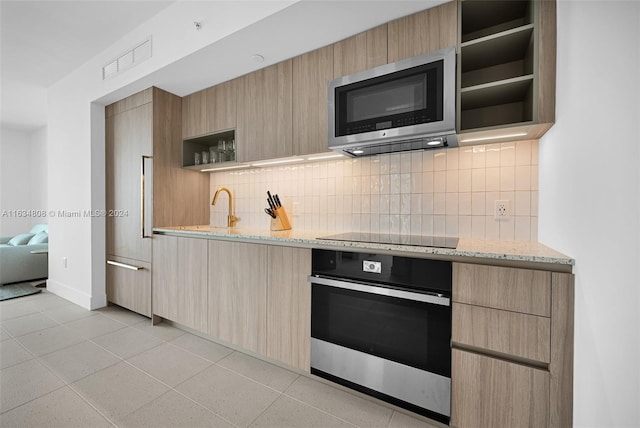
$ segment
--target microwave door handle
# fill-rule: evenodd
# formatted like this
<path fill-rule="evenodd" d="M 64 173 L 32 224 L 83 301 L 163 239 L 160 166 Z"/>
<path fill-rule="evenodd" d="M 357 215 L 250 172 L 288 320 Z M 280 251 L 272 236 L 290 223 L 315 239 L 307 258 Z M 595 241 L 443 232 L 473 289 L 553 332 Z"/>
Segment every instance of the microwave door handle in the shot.
<path fill-rule="evenodd" d="M 369 293 L 391 297 L 395 297 L 399 298 L 444 306 L 450 306 L 450 299 L 441 295 L 434 293 L 418 293 L 366 284 L 342 281 L 333 279 L 314 276 L 312 275 L 308 277 L 308 281 L 314 284 L 330 286 L 349 290 Z"/>

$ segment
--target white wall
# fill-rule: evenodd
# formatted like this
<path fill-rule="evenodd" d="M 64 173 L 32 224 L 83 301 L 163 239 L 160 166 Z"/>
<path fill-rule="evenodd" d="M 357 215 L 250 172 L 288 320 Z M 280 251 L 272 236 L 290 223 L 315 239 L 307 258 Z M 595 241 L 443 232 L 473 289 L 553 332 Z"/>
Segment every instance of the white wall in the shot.
<path fill-rule="evenodd" d="M 29 133 L 21 131 L 3 128 L 0 132 L 0 236 L 8 236 L 28 231 L 35 224 L 49 222 L 46 213 L 47 199 L 46 184 L 47 156 L 46 143 L 46 127 Z M 42 210 L 45 215 L 40 216 Z"/>
<path fill-rule="evenodd" d="M 640 427 L 640 161 L 640 101 L 640 3 L 616 1 L 558 1 L 557 99 L 556 124 L 540 142 L 539 241 L 576 258 L 574 409 L 574 426 L 597 427 Z"/>

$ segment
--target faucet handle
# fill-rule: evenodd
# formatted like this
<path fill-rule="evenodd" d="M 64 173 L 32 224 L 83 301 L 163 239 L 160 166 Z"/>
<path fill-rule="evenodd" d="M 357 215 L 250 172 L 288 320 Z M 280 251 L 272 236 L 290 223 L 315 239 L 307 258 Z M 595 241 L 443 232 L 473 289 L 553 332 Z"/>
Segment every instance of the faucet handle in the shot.
<path fill-rule="evenodd" d="M 241 220 L 242 219 L 232 214 L 231 213 L 228 217 L 228 227 L 234 227 L 237 222 Z"/>

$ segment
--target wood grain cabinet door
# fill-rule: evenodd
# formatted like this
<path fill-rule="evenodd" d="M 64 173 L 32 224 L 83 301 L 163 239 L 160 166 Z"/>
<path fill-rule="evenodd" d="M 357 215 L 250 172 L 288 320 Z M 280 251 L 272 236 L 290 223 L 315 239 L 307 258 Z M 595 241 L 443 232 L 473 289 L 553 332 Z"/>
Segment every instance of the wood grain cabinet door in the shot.
<path fill-rule="evenodd" d="M 460 428 L 502 428 L 525 427 L 536 428 L 549 426 L 549 407 L 550 375 L 547 371 L 480 355 L 456 349 L 452 349 L 452 394 L 451 425 Z"/>
<path fill-rule="evenodd" d="M 151 317 L 151 263 L 144 262 L 113 256 L 107 256 L 107 261 L 119 263 L 123 265 L 107 264 L 106 271 L 106 292 L 108 301 L 148 317 Z M 138 268 L 138 270 L 130 269 L 132 268 Z"/>
<path fill-rule="evenodd" d="M 292 60 L 287 60 L 246 75 L 238 79 L 238 93 L 236 139 L 237 155 L 238 161 L 243 162 L 268 159 L 293 155 L 292 139 Z"/>
<path fill-rule="evenodd" d="M 152 104 L 147 103 L 115 115 L 108 119 L 106 123 L 106 208 L 124 215 L 107 216 L 106 223 L 107 237 L 107 254 L 117 255 L 129 259 L 151 262 L 151 240 L 142 237 L 142 166 L 143 156 L 153 157 L 153 129 Z"/>
<path fill-rule="evenodd" d="M 207 240 L 201 239 L 154 235 L 153 269 L 153 313 L 162 317 L 202 332 L 206 331 L 208 318 L 207 305 L 207 273 L 208 251 Z"/>
<path fill-rule="evenodd" d="M 202 135 L 208 133 L 207 122 L 207 90 L 201 90 L 182 98 L 182 138 L 185 139 Z"/>
<path fill-rule="evenodd" d="M 456 45 L 457 41 L 457 2 L 453 1 L 439 6 L 392 21 L 388 23 L 388 59 L 389 63 Z"/>
<path fill-rule="evenodd" d="M 237 119 L 236 111 L 237 105 L 237 89 L 238 79 L 234 79 L 206 89 L 206 125 L 207 133 L 213 133 L 229 129 L 235 128 Z"/>
<path fill-rule="evenodd" d="M 208 332 L 211 336 L 260 354 L 266 354 L 266 294 L 267 272 L 267 246 L 263 245 L 209 240 L 208 306 L 209 328 Z"/>
<path fill-rule="evenodd" d="M 387 63 L 387 25 L 385 24 L 333 44 L 334 64 L 334 78 L 345 76 L 354 73 L 372 68 Z"/>
<path fill-rule="evenodd" d="M 328 111 L 327 107 L 328 87 L 328 82 L 333 79 L 334 74 L 333 67 L 334 61 L 332 45 L 293 58 L 293 150 L 295 155 L 301 155 L 328 152 Z"/>
<path fill-rule="evenodd" d="M 307 372 L 310 370 L 310 336 L 311 286 L 306 277 L 311 273 L 311 250 L 307 249 L 277 246 L 269 246 L 268 258 L 269 268 L 267 291 L 267 356 Z"/>

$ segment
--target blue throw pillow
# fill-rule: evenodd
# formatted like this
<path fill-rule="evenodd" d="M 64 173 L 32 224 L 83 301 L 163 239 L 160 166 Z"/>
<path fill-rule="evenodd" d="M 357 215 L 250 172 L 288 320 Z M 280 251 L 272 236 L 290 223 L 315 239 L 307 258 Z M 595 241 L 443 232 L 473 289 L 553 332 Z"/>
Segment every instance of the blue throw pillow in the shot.
<path fill-rule="evenodd" d="M 34 238 L 34 234 L 30 233 L 23 233 L 13 237 L 8 243 L 8 244 L 13 246 L 24 245 L 28 243 L 33 236 Z"/>
<path fill-rule="evenodd" d="M 45 231 L 41 231 L 38 233 L 30 239 L 27 245 L 42 244 L 48 243 L 48 233 Z"/>

